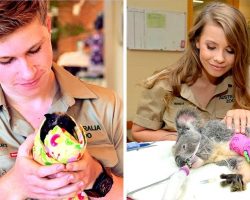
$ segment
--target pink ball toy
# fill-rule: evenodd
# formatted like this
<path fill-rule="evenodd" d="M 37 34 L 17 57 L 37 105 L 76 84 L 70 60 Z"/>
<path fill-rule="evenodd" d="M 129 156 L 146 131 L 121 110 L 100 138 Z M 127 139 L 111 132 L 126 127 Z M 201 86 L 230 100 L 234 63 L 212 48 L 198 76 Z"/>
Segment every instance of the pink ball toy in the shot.
<path fill-rule="evenodd" d="M 249 159 L 250 151 L 250 137 L 249 139 L 246 135 L 238 133 L 235 133 L 231 139 L 229 144 L 230 148 L 230 149 L 234 151 L 240 155 L 244 156 L 249 163 L 250 161 L 250 157 Z"/>

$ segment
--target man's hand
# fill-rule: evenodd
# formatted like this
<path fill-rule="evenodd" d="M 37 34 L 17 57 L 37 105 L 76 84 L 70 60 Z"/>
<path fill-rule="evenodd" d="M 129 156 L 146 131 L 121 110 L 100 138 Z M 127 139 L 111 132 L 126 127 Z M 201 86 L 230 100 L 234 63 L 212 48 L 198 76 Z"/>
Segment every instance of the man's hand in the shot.
<path fill-rule="evenodd" d="M 78 161 L 66 164 L 66 170 L 71 173 L 71 175 L 75 178 L 70 182 L 75 183 L 76 183 L 80 181 L 83 181 L 85 186 L 84 189 L 91 189 L 96 179 L 102 171 L 102 168 L 99 162 L 92 157 L 88 152 L 86 149 L 85 151 L 82 158 Z"/>
<path fill-rule="evenodd" d="M 75 177 L 70 173 L 65 172 L 65 166 L 62 164 L 56 164 L 49 166 L 43 166 L 34 161 L 32 155 L 32 150 L 34 139 L 34 134 L 26 139 L 24 143 L 20 146 L 17 157 L 16 162 L 13 168 L 2 177 L 0 179 L 0 186 L 3 191 L 4 197 L 8 197 L 8 199 L 22 199 L 26 198 L 47 199 L 53 199 L 73 197 L 78 193 L 83 190 L 84 186 L 83 182 L 79 179 L 75 180 Z M 57 176 L 57 174 L 63 173 L 61 176 Z"/>
<path fill-rule="evenodd" d="M 70 171 L 74 177 L 74 179 L 71 183 L 77 183 L 75 182 L 83 181 L 85 186 L 84 185 L 84 189 L 91 189 L 96 179 L 102 171 L 102 168 L 99 162 L 92 157 L 88 152 L 86 149 L 81 160 L 66 164 L 66 169 L 69 173 Z M 91 197 L 91 199 L 111 199 L 122 200 L 123 198 L 123 178 L 121 177 L 116 176 L 112 173 L 113 181 L 113 185 L 111 189 L 104 198 L 95 198 Z"/>

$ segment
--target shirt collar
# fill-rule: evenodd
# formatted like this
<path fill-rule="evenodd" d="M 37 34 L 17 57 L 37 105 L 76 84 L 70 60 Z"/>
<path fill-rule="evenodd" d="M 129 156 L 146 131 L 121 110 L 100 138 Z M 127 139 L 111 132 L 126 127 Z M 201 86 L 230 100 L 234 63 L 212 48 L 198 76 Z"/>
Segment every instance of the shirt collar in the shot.
<path fill-rule="evenodd" d="M 214 96 L 215 96 L 222 93 L 227 91 L 229 87 L 233 85 L 233 79 L 231 75 L 230 75 L 226 77 L 225 78 L 221 83 L 216 86 L 218 87 L 216 87 Z M 181 87 L 181 91 L 180 93 L 181 97 L 182 97 L 189 100 L 190 101 L 195 104 L 197 104 L 197 102 L 194 97 L 190 87 L 186 84 L 182 84 Z"/>
<path fill-rule="evenodd" d="M 190 87 L 191 86 L 189 86 L 186 84 L 182 84 L 181 87 L 180 96 L 186 99 L 188 99 L 188 100 L 196 105 L 197 103 L 195 98 Z"/>
<path fill-rule="evenodd" d="M 232 87 L 233 85 L 233 79 L 231 75 L 228 76 L 224 79 L 223 80 L 216 88 L 215 93 L 215 95 L 222 93 L 226 91 L 227 91 L 230 86 Z"/>
<path fill-rule="evenodd" d="M 0 106 L 4 105 L 5 107 L 6 103 L 5 98 L 1 85 L 0 88 Z"/>
<path fill-rule="evenodd" d="M 98 98 L 97 94 L 87 86 L 89 85 L 85 83 L 68 72 L 62 67 L 57 65 L 58 64 L 53 63 L 53 67 L 52 68 L 55 74 L 56 79 L 59 85 L 61 91 L 64 95 L 68 95 L 74 97 L 72 98 L 85 99 L 94 99 Z"/>

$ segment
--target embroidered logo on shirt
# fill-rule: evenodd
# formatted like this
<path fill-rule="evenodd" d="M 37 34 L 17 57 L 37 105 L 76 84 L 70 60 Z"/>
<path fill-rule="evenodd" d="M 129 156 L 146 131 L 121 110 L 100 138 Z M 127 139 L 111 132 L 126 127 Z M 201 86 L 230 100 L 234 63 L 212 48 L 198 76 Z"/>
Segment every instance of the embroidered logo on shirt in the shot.
<path fill-rule="evenodd" d="M 94 131 L 101 130 L 100 126 L 98 125 L 91 125 L 89 126 L 84 126 L 82 127 L 86 130 L 84 131 Z"/>
<path fill-rule="evenodd" d="M 224 98 L 226 101 L 226 103 L 230 103 L 234 102 L 234 98 L 233 95 L 223 95 L 218 98 L 223 100 Z"/>
<path fill-rule="evenodd" d="M 184 102 L 174 102 L 174 105 L 184 105 Z"/>
<path fill-rule="evenodd" d="M 100 125 L 96 124 L 98 125 L 93 125 L 83 126 L 83 127 L 86 132 L 86 136 L 87 138 L 91 138 L 92 136 L 92 134 L 88 131 L 101 131 L 101 129 Z"/>
<path fill-rule="evenodd" d="M 0 143 L 0 148 L 7 148 L 9 146 L 5 143 Z"/>
<path fill-rule="evenodd" d="M 0 177 L 7 173 L 7 171 L 3 169 L 0 168 Z"/>

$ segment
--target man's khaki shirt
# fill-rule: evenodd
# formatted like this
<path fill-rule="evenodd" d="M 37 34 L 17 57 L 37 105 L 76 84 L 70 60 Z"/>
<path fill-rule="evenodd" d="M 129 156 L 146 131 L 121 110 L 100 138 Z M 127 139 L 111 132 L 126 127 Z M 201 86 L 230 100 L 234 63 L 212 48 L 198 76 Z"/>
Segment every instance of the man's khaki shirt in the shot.
<path fill-rule="evenodd" d="M 142 96 L 139 102 L 134 122 L 135 123 L 143 127 L 154 130 L 163 129 L 170 131 L 176 131 L 175 124 L 175 117 L 178 110 L 186 106 L 198 108 L 197 109 L 205 120 L 214 119 L 223 119 L 226 114 L 226 112 L 232 108 L 234 102 L 233 87 L 233 81 L 231 76 L 226 78 L 216 87 L 215 94 L 206 107 L 204 108 L 201 107 L 195 98 L 192 92 L 190 87 L 185 84 L 181 85 L 180 97 L 174 97 L 170 104 L 168 109 L 166 109 L 165 96 L 171 93 L 171 89 L 167 81 L 168 80 L 161 80 L 155 83 L 155 85 L 150 89 L 146 89 L 142 92 Z"/>
<path fill-rule="evenodd" d="M 61 67 L 55 65 L 52 69 L 55 73 L 59 88 L 49 112 L 66 112 L 73 117 L 76 121 L 84 127 L 87 137 L 87 149 L 91 155 L 101 162 L 107 167 L 111 167 L 113 172 L 118 175 L 123 175 L 123 144 L 122 121 L 122 105 L 120 100 L 113 91 L 85 83 L 70 74 Z M 20 145 L 25 139 L 29 135 L 35 132 L 34 128 L 14 109 L 7 106 L 1 87 L 0 90 L 0 176 L 7 172 L 14 164 L 16 154 Z"/>

